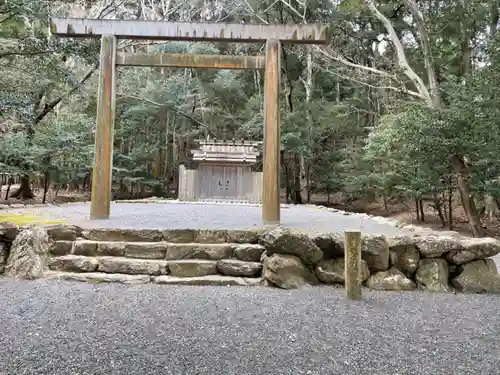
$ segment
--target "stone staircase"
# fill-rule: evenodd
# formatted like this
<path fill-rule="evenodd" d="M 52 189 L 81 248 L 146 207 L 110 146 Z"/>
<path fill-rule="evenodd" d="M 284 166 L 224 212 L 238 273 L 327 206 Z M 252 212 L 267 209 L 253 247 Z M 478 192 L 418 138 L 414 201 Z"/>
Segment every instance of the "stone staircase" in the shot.
<path fill-rule="evenodd" d="M 71 231 L 52 233 L 53 243 L 51 247 L 46 278 L 89 282 L 94 283 L 114 282 L 132 284 L 154 283 L 159 284 L 205 285 L 237 285 L 246 286 L 263 285 L 261 257 L 265 247 L 258 244 L 258 231 L 199 230 L 131 230 L 109 229 L 92 229 L 71 233 Z"/>

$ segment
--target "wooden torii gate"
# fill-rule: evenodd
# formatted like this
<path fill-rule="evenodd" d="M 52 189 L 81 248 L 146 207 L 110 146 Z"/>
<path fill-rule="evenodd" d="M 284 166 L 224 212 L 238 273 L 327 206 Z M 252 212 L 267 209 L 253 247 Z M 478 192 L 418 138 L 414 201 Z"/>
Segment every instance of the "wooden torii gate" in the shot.
<path fill-rule="evenodd" d="M 191 23 L 120 20 L 73 19 L 52 18 L 50 22 L 51 34 L 63 37 L 86 37 L 101 38 L 100 70 L 95 141 L 95 159 L 94 163 L 90 215 L 91 219 L 109 219 L 111 197 L 113 144 L 115 113 L 115 66 L 139 66 L 218 69 L 265 69 L 264 102 L 264 144 L 263 169 L 262 216 L 264 224 L 280 224 L 280 138 L 279 93 L 281 62 L 281 43 L 300 44 L 324 44 L 328 42 L 327 27 L 322 25 L 268 25 Z M 266 43 L 266 56 L 218 56 L 210 55 L 146 53 L 117 53 L 117 39 L 177 40 L 183 41 L 257 43 Z"/>

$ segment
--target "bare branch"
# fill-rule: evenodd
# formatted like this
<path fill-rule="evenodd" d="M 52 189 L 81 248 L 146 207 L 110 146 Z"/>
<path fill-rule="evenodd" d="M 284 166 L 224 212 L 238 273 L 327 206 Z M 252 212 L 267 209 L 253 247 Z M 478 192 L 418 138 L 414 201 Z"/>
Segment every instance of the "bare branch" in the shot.
<path fill-rule="evenodd" d="M 11 56 L 27 56 L 31 57 L 34 56 L 48 54 L 56 52 L 51 50 L 47 50 L 45 51 L 35 51 L 15 52 L 8 52 L 0 53 L 0 59 L 3 58 Z"/>
<path fill-rule="evenodd" d="M 382 76 L 394 79 L 395 77 L 394 75 L 388 72 L 384 71 L 371 67 L 350 62 L 344 57 L 338 53 L 332 54 L 328 53 L 318 46 L 315 46 L 316 50 L 328 58 L 341 63 L 352 68 L 362 70 Z"/>
<path fill-rule="evenodd" d="M 99 19 L 103 18 L 115 10 L 125 2 L 122 1 L 121 3 L 117 4 L 116 5 L 114 0 L 112 0 L 112 1 L 104 6 L 101 10 L 97 16 L 97 19 Z"/>
<path fill-rule="evenodd" d="M 179 110 L 174 107 L 168 105 L 153 101 L 149 99 L 143 97 L 127 94 L 120 93 L 121 97 L 124 98 L 129 98 L 144 101 L 154 105 L 160 107 L 166 108 L 196 123 L 202 127 L 206 128 L 212 135 L 216 135 L 210 130 L 209 126 L 203 123 L 197 119 L 184 112 Z"/>
<path fill-rule="evenodd" d="M 41 112 L 35 117 L 34 124 L 36 125 L 60 103 L 65 98 L 71 95 L 79 89 L 92 75 L 98 68 L 98 63 L 92 67 L 78 83 L 78 84 L 72 87 L 68 92 L 63 94 L 57 98 L 46 104 Z"/>
<path fill-rule="evenodd" d="M 11 14 L 4 18 L 0 20 L 0 24 L 2 24 L 20 14 L 21 14 L 21 10 L 20 10 L 16 12 L 12 12 Z"/>
<path fill-rule="evenodd" d="M 437 81 L 433 58 L 428 34 L 423 16 L 414 0 L 404 0 L 405 4 L 409 7 L 417 25 L 420 35 L 420 43 L 422 47 L 424 61 L 427 72 L 430 92 L 433 104 L 436 108 L 441 106 L 441 99 L 439 94 Z"/>
<path fill-rule="evenodd" d="M 281 4 L 282 3 L 289 9 L 299 17 L 300 17 L 303 22 L 306 23 L 307 23 L 305 18 L 306 10 L 304 3 L 302 4 L 304 9 L 304 13 L 302 14 L 295 8 L 289 3 L 285 0 L 281 0 Z"/>
<path fill-rule="evenodd" d="M 426 100 L 420 93 L 404 88 L 405 87 L 400 88 L 393 86 L 379 86 L 370 84 L 370 83 L 359 80 L 353 77 L 344 75 L 337 72 L 332 71 L 317 64 L 314 65 L 319 69 L 343 79 L 356 83 L 361 84 L 361 85 L 375 89 L 382 89 L 389 90 L 406 94 L 412 96 L 421 100 Z"/>
<path fill-rule="evenodd" d="M 247 8 L 250 12 L 251 15 L 259 19 L 262 23 L 267 24 L 269 23 L 259 15 L 253 8 L 249 3 L 247 0 L 243 0 Z"/>
<path fill-rule="evenodd" d="M 427 104 L 432 106 L 433 104 L 431 97 L 427 88 L 423 81 L 410 66 L 407 60 L 403 45 L 402 44 L 390 20 L 381 13 L 375 5 L 372 0 L 364 0 L 364 2 L 375 16 L 384 26 L 389 35 L 390 39 L 396 50 L 397 58 L 399 67 L 403 69 L 404 74 L 413 82 L 420 94 L 424 97 Z"/>
<path fill-rule="evenodd" d="M 262 13 L 266 14 L 264 13 L 266 13 L 275 6 L 275 4 L 281 1 L 282 0 L 275 0 L 272 4 L 267 7 Z"/>

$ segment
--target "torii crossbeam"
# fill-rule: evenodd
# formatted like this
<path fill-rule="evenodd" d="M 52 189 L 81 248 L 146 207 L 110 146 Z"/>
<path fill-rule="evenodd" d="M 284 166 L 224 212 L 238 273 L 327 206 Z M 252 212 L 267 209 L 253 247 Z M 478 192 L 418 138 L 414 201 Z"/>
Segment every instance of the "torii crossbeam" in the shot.
<path fill-rule="evenodd" d="M 221 24 L 118 20 L 74 19 L 53 18 L 50 21 L 50 30 L 53 35 L 64 37 L 74 37 L 101 38 L 101 52 L 95 142 L 96 147 L 93 174 L 90 218 L 95 219 L 109 219 L 111 195 L 113 142 L 115 114 L 115 74 L 116 66 L 147 66 L 216 69 L 265 69 L 263 184 L 262 201 L 262 216 L 264 224 L 280 224 L 280 139 L 279 94 L 281 63 L 281 43 L 296 44 L 326 44 L 328 40 L 328 31 L 325 25 L 273 25 Z M 172 40 L 212 42 L 266 43 L 266 58 L 259 56 L 225 56 L 180 54 L 134 54 L 117 52 L 117 42 L 119 38 L 126 39 Z"/>
<path fill-rule="evenodd" d="M 101 37 L 105 35 L 113 35 L 118 38 L 125 39 L 170 40 L 215 42 L 264 43 L 270 39 L 278 39 L 281 43 L 300 44 L 323 44 L 327 42 L 327 27 L 322 25 L 303 25 L 289 24 L 283 25 L 253 24 L 195 23 L 124 20 L 90 19 L 74 19 L 52 18 L 50 24 L 51 33 L 58 36 L 67 37 Z"/>

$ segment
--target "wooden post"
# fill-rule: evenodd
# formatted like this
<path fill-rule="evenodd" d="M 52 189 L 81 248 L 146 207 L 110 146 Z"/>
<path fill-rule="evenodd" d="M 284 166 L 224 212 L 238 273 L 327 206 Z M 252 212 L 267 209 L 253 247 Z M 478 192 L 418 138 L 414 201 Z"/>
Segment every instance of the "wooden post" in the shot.
<path fill-rule="evenodd" d="M 92 180 L 92 187 L 90 219 L 104 219 L 109 218 L 110 211 L 112 176 L 112 165 L 113 143 L 115 112 L 115 71 L 116 49 L 117 42 L 115 35 L 103 35 L 101 40 L 100 71 L 98 92 L 97 107 L 96 129 L 95 134 L 95 156 Z"/>
<path fill-rule="evenodd" d="M 279 39 L 269 39 L 266 44 L 266 57 L 264 97 L 264 147 L 263 164 L 262 217 L 265 225 L 275 225 L 280 223 L 280 135 L 279 96 L 281 65 L 281 47 Z"/>
<path fill-rule="evenodd" d="M 361 300 L 361 232 L 357 231 L 345 231 L 345 290 L 346 298 L 350 300 Z"/>

